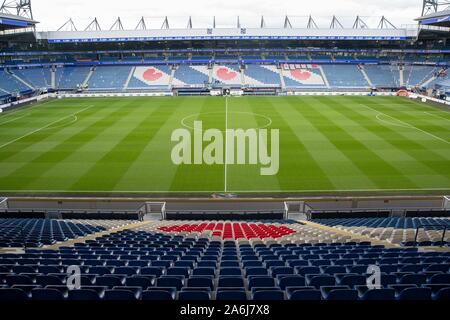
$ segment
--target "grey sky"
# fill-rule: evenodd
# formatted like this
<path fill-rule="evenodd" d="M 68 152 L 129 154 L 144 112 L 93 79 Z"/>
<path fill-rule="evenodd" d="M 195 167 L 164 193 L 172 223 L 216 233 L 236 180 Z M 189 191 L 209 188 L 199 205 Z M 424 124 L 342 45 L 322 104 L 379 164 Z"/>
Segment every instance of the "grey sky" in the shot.
<path fill-rule="evenodd" d="M 134 29 L 141 16 L 145 17 L 150 28 L 161 28 L 162 18 L 151 18 L 167 16 L 171 18 L 171 27 L 185 27 L 187 23 L 187 16 L 193 16 L 194 27 L 204 27 L 211 23 L 211 17 L 215 15 L 219 26 L 231 26 L 234 22 L 235 16 L 240 15 L 245 26 L 250 27 L 257 24 L 261 15 L 267 16 L 266 22 L 268 26 L 281 24 L 283 19 L 275 19 L 286 15 L 299 17 L 291 19 L 295 25 L 303 26 L 306 20 L 302 17 L 312 14 L 319 26 L 328 27 L 332 16 L 336 14 L 341 20 L 344 25 L 351 25 L 356 15 L 367 17 L 380 17 L 384 15 L 396 25 L 409 24 L 414 23 L 413 19 L 418 17 L 421 12 L 422 0 L 313 0 L 309 1 L 301 0 L 168 0 L 164 1 L 134 0 L 34 0 L 32 2 L 35 19 L 41 22 L 38 30 L 55 30 L 69 18 L 73 18 L 79 29 L 85 28 L 89 21 L 97 16 L 103 29 L 110 28 L 117 16 L 121 16 L 126 29 Z M 366 19 L 370 25 L 377 25 L 376 19 Z"/>

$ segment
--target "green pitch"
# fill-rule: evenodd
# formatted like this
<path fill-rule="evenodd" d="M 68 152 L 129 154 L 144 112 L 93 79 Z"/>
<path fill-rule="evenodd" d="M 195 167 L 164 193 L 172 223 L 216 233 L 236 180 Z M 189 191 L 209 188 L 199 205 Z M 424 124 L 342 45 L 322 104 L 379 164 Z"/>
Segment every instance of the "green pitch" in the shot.
<path fill-rule="evenodd" d="M 0 115 L 0 194 L 37 194 L 94 193 L 103 194 L 204 193 L 226 192 L 237 193 L 354 193 L 361 191 L 373 193 L 421 192 L 445 194 L 450 190 L 450 112 L 406 99 L 390 97 L 256 97 L 234 98 L 212 97 L 188 97 L 184 98 L 105 98 L 53 100 L 41 104 Z M 260 176 L 260 165 L 174 165 L 171 160 L 172 147 L 171 136 L 174 129 L 192 127 L 195 120 L 201 120 L 206 128 L 227 129 L 267 128 L 280 130 L 280 170 L 276 176 Z"/>

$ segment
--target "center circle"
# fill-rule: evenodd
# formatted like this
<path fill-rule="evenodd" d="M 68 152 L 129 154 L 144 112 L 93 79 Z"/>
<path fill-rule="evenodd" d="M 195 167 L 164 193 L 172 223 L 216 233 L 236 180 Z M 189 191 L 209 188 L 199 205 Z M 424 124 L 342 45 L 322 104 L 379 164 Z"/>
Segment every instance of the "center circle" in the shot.
<path fill-rule="evenodd" d="M 267 128 L 271 126 L 273 122 L 271 118 L 264 115 L 259 114 L 251 112 L 228 112 L 228 129 L 263 129 Z M 220 130 L 219 128 L 224 128 L 226 124 L 226 116 L 224 112 L 208 112 L 206 113 L 198 113 L 190 115 L 182 119 L 181 122 L 182 126 L 186 128 L 191 130 L 195 130 L 194 125 L 194 121 L 203 121 L 203 130 L 214 129 L 218 129 L 224 133 L 225 129 Z M 243 123 L 248 125 L 243 125 L 233 126 L 233 116 L 237 116 L 239 120 L 239 123 Z M 256 122 L 258 127 L 253 127 L 249 124 Z"/>

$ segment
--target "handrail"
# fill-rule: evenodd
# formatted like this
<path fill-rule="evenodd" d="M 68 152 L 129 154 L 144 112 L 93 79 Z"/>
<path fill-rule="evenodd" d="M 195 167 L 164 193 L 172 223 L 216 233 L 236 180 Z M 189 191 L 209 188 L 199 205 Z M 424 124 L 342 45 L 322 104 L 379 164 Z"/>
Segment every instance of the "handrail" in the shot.
<path fill-rule="evenodd" d="M 439 228 L 443 228 L 443 234 L 441 240 L 441 247 L 444 246 L 445 235 L 447 230 L 447 226 L 446 225 L 430 224 L 421 224 L 416 228 L 416 232 L 414 241 L 416 246 L 418 242 L 417 241 L 420 229 L 433 228 L 437 227 Z"/>

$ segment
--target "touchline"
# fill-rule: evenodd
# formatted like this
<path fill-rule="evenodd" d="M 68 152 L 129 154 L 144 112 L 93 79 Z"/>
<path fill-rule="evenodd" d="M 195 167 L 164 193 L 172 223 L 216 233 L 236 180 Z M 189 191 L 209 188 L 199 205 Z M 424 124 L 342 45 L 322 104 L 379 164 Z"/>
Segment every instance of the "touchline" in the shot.
<path fill-rule="evenodd" d="M 255 165 L 261 165 L 260 174 L 263 176 L 273 176 L 277 174 L 279 170 L 279 143 L 280 135 L 278 129 L 228 129 L 224 132 L 218 129 L 210 129 L 203 131 L 203 121 L 194 121 L 193 133 L 189 130 L 182 128 L 173 131 L 171 138 L 172 143 L 176 143 L 172 150 L 171 158 L 175 165 Z"/>

